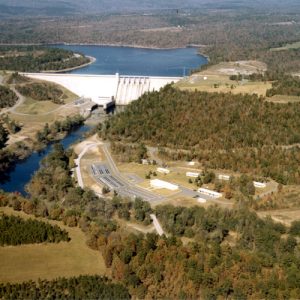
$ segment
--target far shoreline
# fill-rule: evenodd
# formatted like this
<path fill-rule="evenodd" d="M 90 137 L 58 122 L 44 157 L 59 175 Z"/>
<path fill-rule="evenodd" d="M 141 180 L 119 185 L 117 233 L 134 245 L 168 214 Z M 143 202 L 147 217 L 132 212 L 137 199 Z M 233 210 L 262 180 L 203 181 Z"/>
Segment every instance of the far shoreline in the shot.
<path fill-rule="evenodd" d="M 60 42 L 57 42 L 53 43 L 46 43 L 48 44 L 42 43 L 0 43 L 0 46 L 42 46 L 46 47 L 57 46 L 63 45 L 61 46 L 92 46 L 109 47 L 130 48 L 150 50 L 174 50 L 179 49 L 194 48 L 199 50 L 197 54 L 198 55 L 205 57 L 208 61 L 208 63 L 210 59 L 208 55 L 202 53 L 201 54 L 200 49 L 203 48 L 207 47 L 207 45 L 197 44 L 189 44 L 184 46 L 170 47 L 145 46 L 136 44 L 125 44 L 103 43 L 76 43 Z"/>
<path fill-rule="evenodd" d="M 207 45 L 197 44 L 189 44 L 184 46 L 172 47 L 165 47 L 145 46 L 134 44 L 135 45 L 129 44 L 124 44 L 102 43 L 76 43 L 58 42 L 53 43 L 24 43 L 10 44 L 6 43 L 0 44 L 0 46 L 42 46 L 46 47 L 73 46 L 90 46 L 107 47 L 130 48 L 136 49 L 155 50 L 163 51 L 181 49 L 193 48 L 198 50 L 196 55 L 204 57 L 208 61 L 205 65 L 210 63 L 210 56 L 199 51 L 202 49 L 208 46 Z M 55 74 L 60 73 L 64 73 L 84 68 L 96 62 L 97 59 L 95 57 L 84 55 L 86 57 L 90 59 L 90 62 L 77 66 L 70 68 L 59 70 L 45 70 L 39 73 L 51 73 Z"/>
<path fill-rule="evenodd" d="M 210 61 L 210 56 L 199 51 L 201 50 L 199 49 L 207 47 L 207 45 L 195 44 L 189 44 L 185 46 L 177 47 L 172 47 L 166 48 L 151 46 L 134 45 L 126 44 L 113 44 L 93 43 L 72 43 L 60 42 L 62 43 L 57 43 L 47 44 L 50 46 L 61 46 L 59 45 L 66 46 L 90 46 L 109 47 L 130 48 L 138 49 L 153 50 L 162 50 L 160 51 L 168 50 L 185 49 L 190 48 L 194 48 L 198 50 L 197 55 L 202 56 L 206 59 L 208 64 Z"/>

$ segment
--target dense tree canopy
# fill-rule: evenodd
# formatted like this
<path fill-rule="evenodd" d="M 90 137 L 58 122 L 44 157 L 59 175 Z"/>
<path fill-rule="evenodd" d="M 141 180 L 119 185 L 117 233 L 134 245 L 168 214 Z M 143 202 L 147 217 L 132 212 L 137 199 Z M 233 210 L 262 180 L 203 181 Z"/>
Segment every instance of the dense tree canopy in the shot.
<path fill-rule="evenodd" d="M 28 244 L 48 242 L 53 243 L 57 243 L 61 241 L 69 241 L 68 233 L 64 230 L 61 230 L 57 225 L 53 226 L 48 223 L 43 222 L 36 220 L 28 219 L 30 220 L 25 220 L 19 217 L 13 216 L 2 215 L 0 218 L 0 246 L 13 245 Z"/>
<path fill-rule="evenodd" d="M 60 278 L 52 281 L 40 280 L 37 282 L 30 281 L 19 284 L 0 284 L 0 298 L 3 299 L 58 299 L 122 299 L 130 299 L 130 296 L 126 288 L 122 285 L 114 283 L 106 277 L 101 277 L 96 275 L 94 276 L 84 276 L 68 278 Z"/>
<path fill-rule="evenodd" d="M 29 97 L 35 100 L 40 101 L 44 101 L 48 100 L 53 102 L 59 104 L 63 103 L 64 99 L 64 92 L 58 87 L 54 84 L 43 82 L 40 82 L 36 83 L 31 83 L 23 85 L 18 85 L 16 88 L 20 93 L 27 97 Z"/>
<path fill-rule="evenodd" d="M 76 67 L 89 62 L 89 59 L 81 55 L 77 55 L 75 56 L 73 52 L 62 49 L 41 47 L 42 46 L 0 46 L 0 65 L 2 70 L 6 70 L 26 72 L 35 72 L 51 70 L 62 70 L 68 68 Z"/>
<path fill-rule="evenodd" d="M 0 121 L 0 149 L 4 147 L 5 147 L 6 143 L 8 140 L 8 133 L 6 129 Z"/>
<path fill-rule="evenodd" d="M 300 78 L 296 77 L 288 76 L 282 76 L 281 78 L 273 83 L 271 89 L 267 91 L 267 95 L 268 97 L 272 97 L 274 95 L 283 95 L 296 96 L 300 96 Z"/>
<path fill-rule="evenodd" d="M 235 95 L 229 94 L 180 91 L 168 86 L 159 92 L 148 93 L 127 107 L 125 111 L 110 119 L 104 127 L 103 136 L 116 140 L 122 139 L 130 142 L 145 141 L 161 146 L 170 146 L 183 149 L 199 148 L 208 150 L 215 149 L 222 149 L 226 150 L 244 147 L 257 147 L 269 145 L 288 145 L 300 142 L 300 136 L 299 132 L 300 122 L 298 116 L 300 112 L 300 104 L 280 105 L 266 102 L 254 95 Z"/>
<path fill-rule="evenodd" d="M 3 108 L 10 107 L 14 105 L 18 99 L 17 95 L 9 88 L 4 86 L 0 85 L 0 109 Z"/>
<path fill-rule="evenodd" d="M 69 175 L 72 167 L 72 152 L 67 152 L 57 145 L 52 153 L 43 161 L 41 170 L 34 176 L 29 186 L 29 190 L 35 202 L 16 195 L 0 194 L 0 205 L 9 205 L 17 209 L 21 207 L 25 212 L 63 221 L 70 226 L 79 226 L 88 235 L 88 244 L 91 248 L 101 250 L 106 266 L 110 268 L 113 279 L 125 285 L 132 296 L 140 298 L 222 298 L 229 297 L 241 299 L 251 298 L 255 299 L 296 298 L 300 291 L 298 270 L 300 265 L 299 256 L 299 245 L 295 237 L 299 235 L 299 224 L 295 222 L 290 230 L 283 225 L 273 222 L 270 218 L 260 219 L 255 212 L 248 210 L 243 199 L 239 199 L 235 208 L 230 210 L 212 206 L 206 209 L 198 206 L 188 208 L 165 205 L 151 208 L 148 202 L 137 199 L 132 203 L 117 196 L 110 200 L 100 199 L 90 191 L 76 188 Z M 150 220 L 149 213 L 155 213 L 169 237 L 159 237 L 153 233 L 135 235 L 119 227 L 114 220 L 115 217 L 148 225 Z"/>
<path fill-rule="evenodd" d="M 272 178 L 283 184 L 292 183 L 300 183 L 300 148 L 292 145 L 300 143 L 300 121 L 299 117 L 300 109 L 300 103 L 290 103 L 285 105 L 270 103 L 254 95 L 238 95 L 215 93 L 192 92 L 180 91 L 168 85 L 159 92 L 148 93 L 128 106 L 125 111 L 108 120 L 99 132 L 102 137 L 112 140 L 114 144 L 142 142 L 158 146 L 161 155 L 174 159 L 198 159 L 204 167 L 215 169 L 217 168 L 228 169 L 245 173 L 250 172 L 263 176 Z"/>

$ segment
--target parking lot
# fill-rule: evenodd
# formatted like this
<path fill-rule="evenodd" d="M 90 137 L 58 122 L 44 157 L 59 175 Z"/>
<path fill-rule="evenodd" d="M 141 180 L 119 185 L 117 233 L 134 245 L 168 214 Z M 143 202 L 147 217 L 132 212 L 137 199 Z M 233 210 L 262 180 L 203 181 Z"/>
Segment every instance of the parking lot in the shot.
<path fill-rule="evenodd" d="M 111 190 L 115 191 L 122 196 L 127 197 L 134 198 L 139 197 L 149 201 L 161 200 L 161 197 L 156 195 L 141 188 L 135 186 L 131 184 L 124 179 L 122 177 L 112 173 L 112 172 L 108 165 L 104 163 L 96 164 L 91 165 L 91 172 L 96 181 L 103 185 L 107 186 Z"/>

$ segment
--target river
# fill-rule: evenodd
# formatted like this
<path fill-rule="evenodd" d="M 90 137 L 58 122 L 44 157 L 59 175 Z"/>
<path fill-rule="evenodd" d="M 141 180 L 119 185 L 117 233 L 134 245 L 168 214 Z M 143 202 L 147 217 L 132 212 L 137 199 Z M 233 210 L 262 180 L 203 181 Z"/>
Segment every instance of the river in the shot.
<path fill-rule="evenodd" d="M 166 76 L 182 76 L 187 74 L 192 69 L 207 63 L 207 59 L 197 54 L 197 50 L 192 48 L 165 50 L 145 49 L 126 47 L 83 46 L 81 45 L 59 45 L 59 47 L 92 56 L 96 58 L 96 62 L 86 67 L 68 72 L 78 74 L 113 74 L 117 72 L 124 75 Z M 32 176 L 40 167 L 40 162 L 51 150 L 52 146 L 48 145 L 42 152 L 35 152 L 25 160 L 18 163 L 9 173 L 5 175 L 0 183 L 0 189 L 9 192 L 19 192 L 25 195 L 25 186 L 30 180 Z M 66 148 L 82 139 L 84 134 L 92 128 L 88 121 L 87 123 L 76 130 L 72 132 L 61 141 L 62 145 Z"/>

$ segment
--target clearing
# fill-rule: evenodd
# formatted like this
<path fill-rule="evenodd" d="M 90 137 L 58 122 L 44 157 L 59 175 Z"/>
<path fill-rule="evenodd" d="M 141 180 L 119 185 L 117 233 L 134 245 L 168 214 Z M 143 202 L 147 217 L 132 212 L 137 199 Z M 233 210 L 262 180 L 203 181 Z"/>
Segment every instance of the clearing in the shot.
<path fill-rule="evenodd" d="M 82 231 L 77 227 L 71 228 L 62 224 L 62 222 L 55 221 L 51 221 L 41 218 L 37 219 L 54 224 L 68 231 L 71 241 L 69 242 L 63 242 L 56 244 L 38 244 L 15 246 L 0 247 L 0 255 L 1 259 L 0 270 L 0 282 L 21 282 L 31 280 L 46 279 L 50 280 L 59 277 L 69 277 L 83 275 L 106 275 L 106 269 L 103 258 L 99 252 L 91 249 L 86 245 L 86 237 Z M 34 217 L 21 212 L 16 212 L 10 207 L 0 208 L 1 213 L 20 216 L 25 219 Z"/>
<path fill-rule="evenodd" d="M 267 211 L 257 212 L 258 215 L 263 218 L 269 216 L 271 216 L 272 219 L 277 222 L 280 222 L 288 226 L 290 226 L 293 221 L 299 221 L 300 219 L 300 209 L 281 209 L 283 210 L 279 210 Z"/>
<path fill-rule="evenodd" d="M 298 96 L 279 95 L 275 95 L 269 98 L 266 98 L 266 101 L 270 102 L 279 103 L 283 104 L 290 103 L 300 102 L 300 97 Z"/>
<path fill-rule="evenodd" d="M 300 47 L 300 41 L 296 42 L 284 45 L 284 46 L 276 48 L 271 48 L 270 51 L 283 51 L 293 49 L 299 49 Z"/>
<path fill-rule="evenodd" d="M 14 107 L 7 109 L 7 114 L 9 118 L 18 122 L 23 126 L 17 134 L 10 134 L 10 138 L 8 142 L 8 145 L 21 141 L 35 139 L 36 132 L 42 129 L 46 123 L 52 123 L 57 120 L 64 120 L 68 116 L 72 116 L 84 112 L 83 106 L 76 105 L 74 101 L 79 97 L 58 84 L 57 87 L 63 91 L 65 104 L 56 104 L 51 101 L 39 101 L 20 95 L 20 99 Z M 36 80 L 31 80 L 30 83 L 39 82 L 43 82 Z M 11 83 L 10 87 L 14 89 L 15 85 Z M 8 75 L 6 75 L 5 80 L 8 80 Z M 1 113 L 5 113 L 4 109 Z"/>
<path fill-rule="evenodd" d="M 174 85 L 183 90 L 211 92 L 221 92 L 225 93 L 230 92 L 234 94 L 244 93 L 266 96 L 266 91 L 272 87 L 270 82 L 265 83 L 263 82 L 253 82 L 248 80 L 236 81 L 230 80 L 230 75 L 248 75 L 254 73 L 261 73 L 266 70 L 266 66 L 264 63 L 257 61 L 239 61 L 235 62 L 222 63 L 212 66 L 207 69 L 183 79 Z"/>

